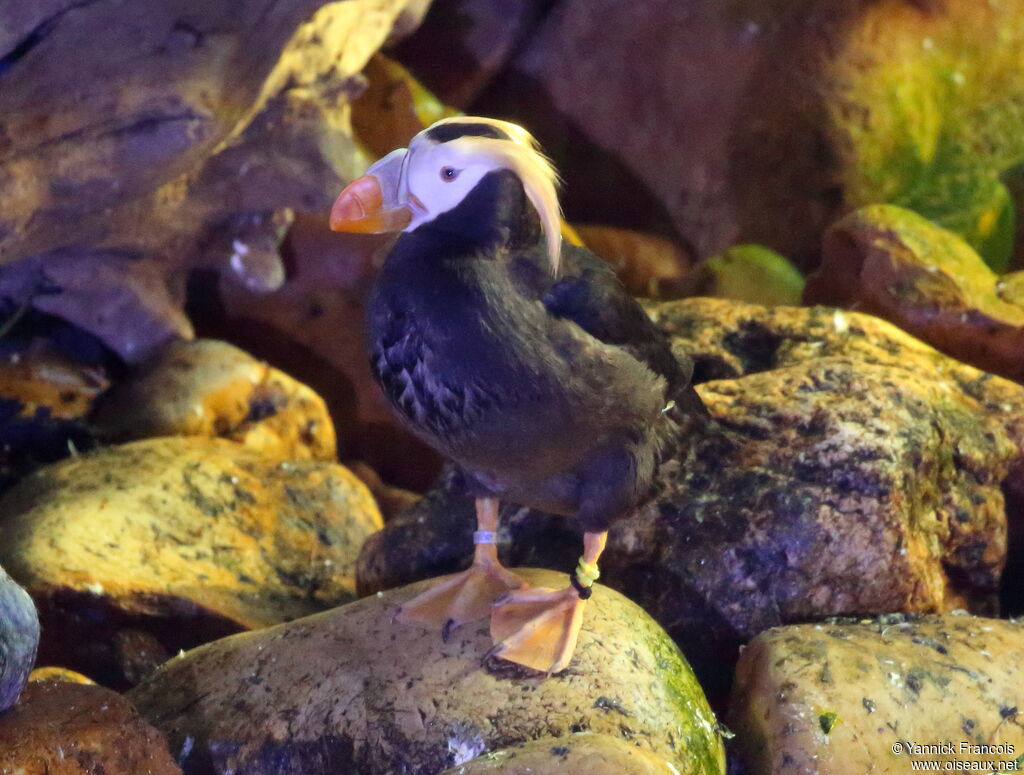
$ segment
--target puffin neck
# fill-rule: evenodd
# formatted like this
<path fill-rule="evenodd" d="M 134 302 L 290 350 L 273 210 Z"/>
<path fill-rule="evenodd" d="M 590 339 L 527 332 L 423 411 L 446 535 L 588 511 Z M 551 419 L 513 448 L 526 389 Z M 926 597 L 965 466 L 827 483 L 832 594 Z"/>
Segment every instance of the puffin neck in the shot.
<path fill-rule="evenodd" d="M 424 232 L 471 250 L 470 255 L 488 255 L 500 248 L 515 250 L 534 246 L 541 238 L 541 227 L 539 218 L 516 175 L 508 170 L 497 170 L 484 176 L 458 206 L 419 227 L 413 233 Z"/>

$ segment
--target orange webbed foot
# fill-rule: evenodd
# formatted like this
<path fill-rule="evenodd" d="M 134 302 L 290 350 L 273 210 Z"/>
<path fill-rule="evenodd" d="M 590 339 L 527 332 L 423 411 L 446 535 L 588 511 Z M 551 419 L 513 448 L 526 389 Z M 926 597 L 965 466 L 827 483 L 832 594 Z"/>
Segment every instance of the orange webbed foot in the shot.
<path fill-rule="evenodd" d="M 507 592 L 524 588 L 527 583 L 493 559 L 477 559 L 469 569 L 441 580 L 416 597 L 402 605 L 396 615 L 397 620 L 407 623 L 414 623 L 441 630 L 443 639 L 447 639 L 452 630 L 464 624 L 484 618 L 489 614 L 493 602 Z"/>
<path fill-rule="evenodd" d="M 535 588 L 511 593 L 496 601 L 491 611 L 491 636 L 496 645 L 488 654 L 550 675 L 564 670 L 571 661 L 581 627 L 585 602 L 572 586 L 561 590 Z"/>

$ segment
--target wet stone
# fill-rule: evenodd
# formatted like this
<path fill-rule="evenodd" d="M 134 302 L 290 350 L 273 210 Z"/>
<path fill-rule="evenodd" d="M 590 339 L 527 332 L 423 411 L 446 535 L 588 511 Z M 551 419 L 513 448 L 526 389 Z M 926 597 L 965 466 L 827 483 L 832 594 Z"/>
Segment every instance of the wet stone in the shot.
<path fill-rule="evenodd" d="M 394 621 L 395 609 L 431 581 L 374 596 L 312 617 L 208 644 L 171 661 L 128 695 L 145 717 L 166 734 L 174 751 L 190 739 L 191 752 L 180 761 L 187 774 L 235 772 L 316 775 L 343 772 L 377 773 L 406 772 L 432 775 L 481 755 L 540 738 L 592 731 L 636 746 L 638 757 L 666 760 L 682 772 L 710 775 L 723 772 L 724 760 L 716 722 L 690 669 L 670 639 L 640 608 L 606 587 L 598 587 L 588 605 L 575 657 L 567 670 L 550 678 L 485 656 L 492 644 L 486 620 L 457 629 L 445 643 L 438 632 Z M 553 586 L 564 579 L 544 570 L 523 573 L 530 583 Z M 601 696 L 614 702 L 603 707 L 594 701 Z"/>
<path fill-rule="evenodd" d="M 171 757 L 166 742 L 158 731 L 141 719 L 129 702 L 114 692 L 98 686 L 59 681 L 44 680 L 30 683 L 16 706 L 0 715 L 0 772 L 22 775 L 180 775 L 181 771 Z"/>

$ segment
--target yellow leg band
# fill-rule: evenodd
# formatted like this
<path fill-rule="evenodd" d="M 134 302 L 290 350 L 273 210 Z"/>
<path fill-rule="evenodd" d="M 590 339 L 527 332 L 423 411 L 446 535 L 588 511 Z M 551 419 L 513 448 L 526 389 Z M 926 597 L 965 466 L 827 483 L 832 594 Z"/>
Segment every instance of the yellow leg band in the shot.
<path fill-rule="evenodd" d="M 581 556 L 575 572 L 577 579 L 582 586 L 587 587 L 591 587 L 601 575 L 597 563 L 587 563 L 584 557 Z"/>

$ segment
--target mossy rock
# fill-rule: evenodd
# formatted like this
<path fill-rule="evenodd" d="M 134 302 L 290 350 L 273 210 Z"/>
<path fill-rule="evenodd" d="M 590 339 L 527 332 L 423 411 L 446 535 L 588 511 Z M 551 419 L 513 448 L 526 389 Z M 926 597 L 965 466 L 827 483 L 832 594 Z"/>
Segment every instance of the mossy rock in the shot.
<path fill-rule="evenodd" d="M 705 260 L 696 271 L 700 278 L 696 280 L 698 295 L 708 296 L 770 306 L 799 304 L 804 288 L 804 279 L 799 270 L 784 256 L 764 246 L 750 244 L 731 247 L 722 253 Z"/>
<path fill-rule="evenodd" d="M 921 13 L 906 3 L 881 3 L 851 34 L 848 44 L 874 65 L 860 68 L 851 56 L 835 62 L 830 73 L 839 87 L 828 109 L 834 132 L 847 140 L 836 145 L 844 162 L 842 175 L 849 205 L 886 201 L 913 209 L 960 235 L 997 271 L 1005 268 L 1013 251 L 1014 203 L 999 176 L 1024 160 L 1024 138 L 1018 128 L 1024 120 L 1024 80 L 1020 76 L 1019 52 L 1024 42 L 1024 13 L 1016 3 L 997 7 L 982 3 L 936 3 L 932 13 Z M 863 113 L 852 109 L 856 105 L 868 111 L 868 121 Z"/>
<path fill-rule="evenodd" d="M 809 279 L 804 299 L 811 303 L 837 304 L 881 316 L 953 357 L 983 369 L 1019 381 L 1024 381 L 1024 306 L 1018 289 L 1022 287 L 1019 277 L 999 278 L 963 238 L 910 210 L 893 205 L 869 205 L 850 214 L 831 226 L 825 235 L 821 266 Z"/>

